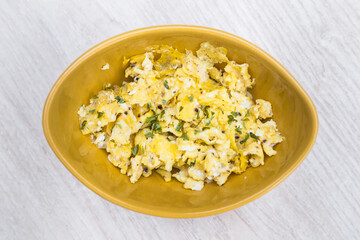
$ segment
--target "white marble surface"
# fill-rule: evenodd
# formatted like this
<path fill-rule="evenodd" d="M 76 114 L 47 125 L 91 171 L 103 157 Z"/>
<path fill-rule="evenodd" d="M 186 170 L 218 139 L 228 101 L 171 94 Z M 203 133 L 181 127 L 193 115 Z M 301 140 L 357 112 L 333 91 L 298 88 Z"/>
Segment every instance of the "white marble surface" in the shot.
<path fill-rule="evenodd" d="M 318 239 L 360 239 L 360 166 L 359 162 L 360 74 L 360 4 L 359 0 L 345 1 L 326 0 L 282 1 L 191 1 L 140 1 L 136 0 L 120 1 L 113 0 L 75 1 L 21 1 L 2 0 L 0 10 L 0 115 L 0 143 L 0 239 L 241 239 Z M 311 96 L 319 112 L 320 128 L 316 144 L 307 158 L 293 174 L 276 188 L 261 198 L 240 208 L 218 215 L 195 219 L 169 219 L 149 216 L 127 210 L 106 201 L 88 189 L 70 174 L 51 151 L 43 135 L 41 123 L 42 109 L 47 95 L 57 78 L 72 61 L 92 46 L 110 37 L 126 31 L 147 26 L 165 24 L 188 24 L 212 27 L 238 35 L 258 45 L 282 63 L 295 77 Z"/>

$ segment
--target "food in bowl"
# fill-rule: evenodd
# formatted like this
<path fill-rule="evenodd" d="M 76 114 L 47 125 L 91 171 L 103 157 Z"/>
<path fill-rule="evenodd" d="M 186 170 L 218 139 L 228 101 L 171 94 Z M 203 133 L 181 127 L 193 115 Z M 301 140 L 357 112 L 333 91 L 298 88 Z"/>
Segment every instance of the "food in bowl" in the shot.
<path fill-rule="evenodd" d="M 83 105 L 78 111 L 81 130 L 83 134 L 89 134 L 93 142 L 98 148 L 105 149 L 109 153 L 108 158 L 111 163 L 120 169 L 120 173 L 129 175 L 131 184 L 137 182 L 141 176 L 148 177 L 155 171 L 163 177 L 166 183 L 174 178 L 183 183 L 186 189 L 201 190 L 206 182 L 215 182 L 220 186 L 224 184 L 231 173 L 241 174 L 249 167 L 257 167 L 264 164 L 264 153 L 269 156 L 277 154 L 273 147 L 284 139 L 278 130 L 275 122 L 269 118 L 273 116 L 271 102 L 260 99 L 253 101 L 251 95 L 247 90 L 255 85 L 255 80 L 251 78 L 248 72 L 248 63 L 239 64 L 226 58 L 227 50 L 222 47 L 216 47 L 205 41 L 195 53 L 191 51 L 181 52 L 167 45 L 152 46 L 143 54 L 137 55 L 124 60 L 128 66 L 125 71 L 125 81 L 119 86 L 107 84 L 98 94 L 92 96 L 89 105 Z"/>

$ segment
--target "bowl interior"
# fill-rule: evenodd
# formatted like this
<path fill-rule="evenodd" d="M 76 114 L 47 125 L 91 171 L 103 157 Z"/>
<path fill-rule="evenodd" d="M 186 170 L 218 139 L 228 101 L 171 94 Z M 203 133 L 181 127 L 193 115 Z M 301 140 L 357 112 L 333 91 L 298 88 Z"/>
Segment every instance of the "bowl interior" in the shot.
<path fill-rule="evenodd" d="M 207 215 L 227 210 L 242 205 L 259 196 L 286 177 L 293 169 L 297 167 L 310 149 L 316 136 L 317 128 L 317 121 L 316 112 L 311 101 L 304 91 L 292 77 L 273 59 L 254 46 L 235 36 L 211 29 L 179 26 L 180 27 L 162 27 L 135 31 L 117 36 L 102 43 L 90 50 L 72 64 L 59 79 L 50 93 L 45 105 L 43 122 L 45 134 L 50 145 L 59 158 L 70 171 L 86 185 L 105 198 L 115 203 L 133 210 L 155 215 L 171 217 L 193 217 Z M 206 184 L 202 191 L 192 191 L 184 189 L 181 184 L 174 180 L 169 183 L 165 183 L 160 176 L 155 173 L 149 178 L 142 178 L 135 184 L 130 183 L 128 177 L 123 175 L 108 161 L 106 152 L 97 148 L 91 142 L 88 136 L 82 135 L 79 128 L 77 111 L 82 104 L 87 104 L 91 96 L 99 91 L 105 82 L 120 84 L 123 79 L 124 71 L 123 58 L 144 52 L 146 47 L 155 44 L 169 44 L 181 50 L 187 49 L 192 50 L 198 49 L 200 42 L 208 41 L 217 46 L 222 46 L 228 49 L 228 58 L 240 63 L 244 62 L 249 63 L 250 74 L 256 79 L 256 85 L 251 91 L 255 99 L 260 98 L 270 101 L 273 105 L 274 119 L 286 140 L 275 148 L 278 152 L 277 156 L 265 158 L 265 165 L 257 168 L 251 168 L 241 175 L 231 175 L 225 185 L 220 187 L 215 184 Z M 100 68 L 108 62 L 111 68 L 105 71 Z"/>

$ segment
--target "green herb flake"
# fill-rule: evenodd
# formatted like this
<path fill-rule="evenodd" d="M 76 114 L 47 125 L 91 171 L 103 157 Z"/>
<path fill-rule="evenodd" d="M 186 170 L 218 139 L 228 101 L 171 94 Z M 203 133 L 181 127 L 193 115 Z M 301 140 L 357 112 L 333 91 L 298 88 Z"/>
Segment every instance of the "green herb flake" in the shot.
<path fill-rule="evenodd" d="M 242 126 L 245 128 L 243 129 L 247 129 L 245 123 L 245 121 L 242 121 Z"/>
<path fill-rule="evenodd" d="M 96 110 L 94 109 L 93 109 L 88 112 L 92 114 L 95 113 Z"/>
<path fill-rule="evenodd" d="M 181 138 L 183 138 L 185 140 L 189 140 L 189 138 L 187 134 L 185 133 L 184 132 L 181 136 Z"/>
<path fill-rule="evenodd" d="M 190 163 L 190 167 L 191 167 L 195 166 L 196 162 L 196 160 Z"/>
<path fill-rule="evenodd" d="M 145 152 L 145 148 L 141 146 L 140 147 L 140 153 L 142 156 Z"/>
<path fill-rule="evenodd" d="M 80 130 L 83 130 L 87 122 L 87 120 L 84 120 L 81 125 Z"/>
<path fill-rule="evenodd" d="M 168 137 L 165 138 L 170 142 L 171 142 L 171 139 Z"/>
<path fill-rule="evenodd" d="M 242 134 L 242 132 L 240 128 L 241 127 L 238 127 L 234 130 L 240 134 Z"/>
<path fill-rule="evenodd" d="M 122 127 L 120 123 L 118 122 L 116 124 L 121 130 L 122 128 Z"/>
<path fill-rule="evenodd" d="M 166 81 L 165 79 L 164 84 L 165 88 L 169 90 L 170 89 L 168 83 L 167 79 Z"/>
<path fill-rule="evenodd" d="M 208 108 L 209 110 L 210 106 L 206 106 L 202 108 L 204 109 L 203 110 L 206 117 L 210 116 L 209 115 Z"/>
<path fill-rule="evenodd" d="M 209 145 L 204 142 L 199 143 L 203 146 L 207 146 Z"/>
<path fill-rule="evenodd" d="M 136 156 L 139 150 L 139 144 L 138 144 L 133 148 L 131 148 L 131 151 L 134 156 Z"/>
<path fill-rule="evenodd" d="M 231 123 L 236 121 L 236 120 L 233 115 L 228 115 L 228 122 L 229 126 Z"/>
<path fill-rule="evenodd" d="M 145 137 L 148 138 L 152 137 L 155 135 L 153 133 L 149 132 L 145 134 Z"/>
<path fill-rule="evenodd" d="M 98 118 L 101 118 L 104 114 L 104 112 L 99 112 L 98 110 L 97 115 L 98 113 Z"/>
<path fill-rule="evenodd" d="M 99 97 L 97 95 L 93 95 L 92 97 L 93 99 L 97 99 Z"/>
<path fill-rule="evenodd" d="M 165 110 L 162 110 L 159 116 L 161 118 L 164 116 L 165 112 Z"/>
<path fill-rule="evenodd" d="M 251 116 L 250 115 L 250 109 L 248 109 L 245 115 L 245 117 Z"/>
<path fill-rule="evenodd" d="M 200 118 L 199 111 L 196 116 L 196 119 L 199 120 Z"/>
<path fill-rule="evenodd" d="M 110 85 L 109 87 L 105 87 L 105 90 L 111 90 L 112 88 Z"/>
<path fill-rule="evenodd" d="M 116 143 L 114 139 L 111 139 L 110 142 Z"/>
<path fill-rule="evenodd" d="M 235 117 L 239 116 L 239 113 L 233 112 L 231 112 L 231 116 L 232 115 Z"/>
<path fill-rule="evenodd" d="M 118 96 L 114 98 L 116 99 L 118 103 L 123 104 L 121 103 L 125 103 L 125 100 L 122 98 Z"/>
<path fill-rule="evenodd" d="M 180 132 L 182 130 L 183 126 L 183 122 L 179 122 L 176 128 L 177 129 L 175 130 Z"/>
<path fill-rule="evenodd" d="M 156 114 L 150 117 L 147 117 L 145 121 L 145 123 L 148 123 L 153 121 L 157 119 L 159 115 L 160 114 Z"/>
<path fill-rule="evenodd" d="M 213 115 L 212 114 L 211 118 L 206 119 L 204 120 L 207 127 L 208 126 L 209 126 L 211 122 L 215 116 Z"/>
<path fill-rule="evenodd" d="M 246 134 L 244 139 L 240 141 L 240 145 L 241 144 L 245 143 L 248 139 L 249 138 L 249 134 Z"/>
<path fill-rule="evenodd" d="M 144 155 L 145 153 L 145 147 L 142 147 L 141 150 L 141 154 Z"/>
<path fill-rule="evenodd" d="M 188 99 L 191 101 L 189 102 L 193 102 L 194 98 L 193 96 L 189 96 Z"/>
<path fill-rule="evenodd" d="M 194 132 L 195 135 L 200 132 L 202 131 L 200 130 L 195 129 Z"/>
<path fill-rule="evenodd" d="M 154 121 L 151 126 L 151 131 L 157 131 L 161 132 L 162 130 L 162 129 L 158 121 Z"/>
<path fill-rule="evenodd" d="M 166 104 L 166 100 L 163 99 L 162 102 L 163 106 L 164 105 Z"/>
<path fill-rule="evenodd" d="M 210 129 L 210 127 L 203 127 L 202 130 L 204 131 Z"/>
<path fill-rule="evenodd" d="M 149 103 L 147 103 L 147 109 L 149 109 L 153 106 L 152 105 L 149 101 Z"/>
<path fill-rule="evenodd" d="M 182 111 L 184 107 L 182 106 L 180 106 L 179 111 L 180 113 Z"/>
<path fill-rule="evenodd" d="M 254 133 L 250 132 L 250 137 L 251 137 L 257 140 L 260 140 Z"/>

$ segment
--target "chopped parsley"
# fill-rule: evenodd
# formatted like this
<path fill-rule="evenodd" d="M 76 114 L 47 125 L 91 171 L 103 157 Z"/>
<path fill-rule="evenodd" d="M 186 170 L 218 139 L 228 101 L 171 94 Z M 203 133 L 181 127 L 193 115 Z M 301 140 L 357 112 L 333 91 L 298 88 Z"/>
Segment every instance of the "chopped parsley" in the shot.
<path fill-rule="evenodd" d="M 197 112 L 196 119 L 199 120 L 200 118 L 199 112 Z"/>
<path fill-rule="evenodd" d="M 152 105 L 149 101 L 149 103 L 147 103 L 147 109 L 149 109 L 153 106 Z"/>
<path fill-rule="evenodd" d="M 102 117 L 104 114 L 104 112 L 99 112 L 98 110 L 97 115 L 98 113 L 98 118 Z"/>
<path fill-rule="evenodd" d="M 183 109 L 183 106 L 180 106 L 179 111 L 180 113 Z"/>
<path fill-rule="evenodd" d="M 208 126 L 209 126 L 211 122 L 215 116 L 213 115 L 212 114 L 211 118 L 206 119 L 204 120 L 207 127 Z M 212 113 L 213 113 L 213 112 L 212 111 Z"/>
<path fill-rule="evenodd" d="M 210 106 L 204 106 L 203 109 L 205 116 L 208 117 L 209 115 L 208 108 L 209 110 Z"/>
<path fill-rule="evenodd" d="M 97 110 L 93 109 L 88 112 L 92 114 Z"/>
<path fill-rule="evenodd" d="M 81 125 L 80 130 L 83 130 L 87 122 L 87 120 L 84 120 Z"/>
<path fill-rule="evenodd" d="M 202 130 L 204 131 L 210 129 L 210 127 L 203 127 Z"/>
<path fill-rule="evenodd" d="M 131 148 L 131 151 L 134 156 L 136 156 L 139 150 L 139 144 L 138 144 L 133 148 Z"/>
<path fill-rule="evenodd" d="M 105 87 L 105 90 L 109 90 L 113 88 L 110 86 L 109 87 Z"/>
<path fill-rule="evenodd" d="M 161 132 L 162 130 L 162 129 L 158 121 L 156 120 L 157 121 L 153 121 L 150 129 L 152 130 L 150 131 L 157 131 Z"/>
<path fill-rule="evenodd" d="M 145 152 L 145 148 L 141 146 L 140 147 L 140 152 L 142 156 Z"/>
<path fill-rule="evenodd" d="M 249 134 L 246 134 L 244 139 L 240 141 L 240 145 L 241 144 L 245 143 L 248 139 L 249 138 Z"/>
<path fill-rule="evenodd" d="M 170 142 L 171 142 L 171 139 L 168 137 L 165 138 Z"/>
<path fill-rule="evenodd" d="M 239 113 L 233 112 L 231 112 L 231 116 L 232 115 L 235 117 L 239 116 Z"/>
<path fill-rule="evenodd" d="M 116 125 L 119 126 L 120 129 L 122 129 L 122 127 L 120 123 L 118 122 L 117 121 Z"/>
<path fill-rule="evenodd" d="M 195 166 L 196 162 L 196 160 L 190 163 L 190 167 L 191 167 Z"/>
<path fill-rule="evenodd" d="M 166 104 L 166 100 L 163 99 L 162 102 L 162 104 L 166 105 L 164 104 Z"/>
<path fill-rule="evenodd" d="M 248 109 L 245 115 L 245 117 L 251 116 L 250 115 L 250 109 Z"/>
<path fill-rule="evenodd" d="M 157 119 L 159 115 L 160 114 L 156 114 L 150 117 L 147 117 L 145 121 L 145 123 L 148 123 L 153 121 Z"/>
<path fill-rule="evenodd" d="M 191 101 L 189 102 L 193 102 L 194 98 L 193 96 L 189 96 L 188 99 Z"/>
<path fill-rule="evenodd" d="M 117 102 L 121 104 L 121 103 L 125 103 L 124 99 L 118 96 L 114 98 L 118 101 Z"/>
<path fill-rule="evenodd" d="M 254 133 L 250 132 L 250 137 L 251 137 L 257 140 L 260 140 Z"/>
<path fill-rule="evenodd" d="M 242 124 L 245 129 L 247 129 L 245 123 L 245 121 L 242 121 Z"/>
<path fill-rule="evenodd" d="M 240 128 L 241 127 L 238 127 L 234 130 L 240 134 L 242 134 L 242 132 Z"/>
<path fill-rule="evenodd" d="M 145 134 L 145 137 L 148 138 L 152 137 L 155 135 L 153 133 L 149 132 Z"/>
<path fill-rule="evenodd" d="M 209 145 L 204 142 L 199 143 L 203 146 L 207 146 Z"/>
<path fill-rule="evenodd" d="M 183 122 L 179 122 L 176 128 L 176 131 L 180 132 L 182 130 L 183 126 Z"/>
<path fill-rule="evenodd" d="M 195 129 L 194 132 L 195 135 L 200 132 L 202 131 L 200 130 Z"/>
<path fill-rule="evenodd" d="M 165 112 L 165 110 L 162 110 L 159 116 L 161 118 L 164 116 Z"/>
<path fill-rule="evenodd" d="M 229 126 L 231 123 L 236 121 L 236 120 L 233 115 L 228 115 L 228 122 Z"/>
<path fill-rule="evenodd" d="M 185 133 L 184 132 L 181 136 L 181 138 L 183 138 L 185 140 L 189 140 L 189 138 L 187 134 Z"/>
<path fill-rule="evenodd" d="M 166 79 L 164 82 L 164 84 L 165 88 L 169 90 L 170 89 L 168 83 Z"/>
<path fill-rule="evenodd" d="M 99 97 L 97 95 L 93 95 L 92 97 L 93 99 L 97 99 Z"/>

